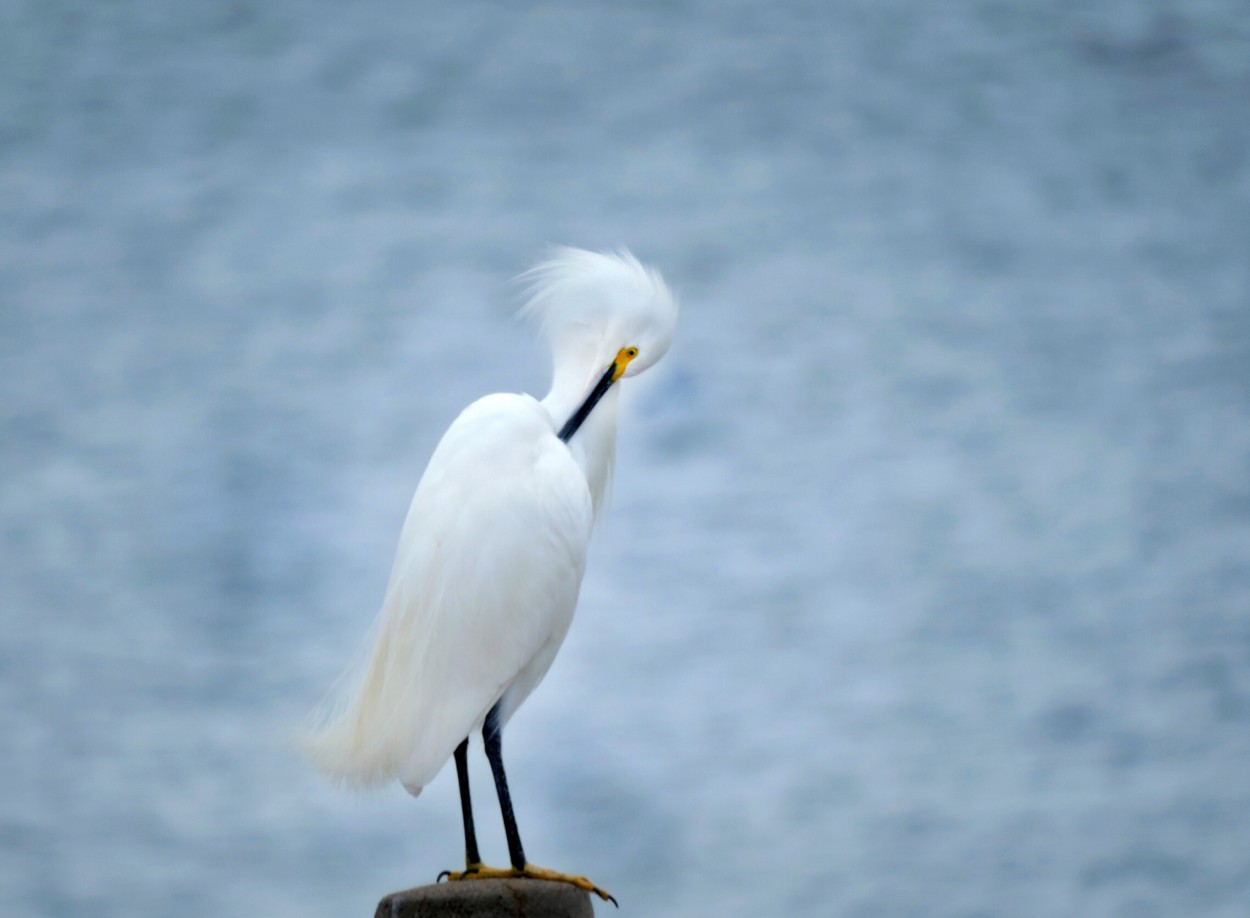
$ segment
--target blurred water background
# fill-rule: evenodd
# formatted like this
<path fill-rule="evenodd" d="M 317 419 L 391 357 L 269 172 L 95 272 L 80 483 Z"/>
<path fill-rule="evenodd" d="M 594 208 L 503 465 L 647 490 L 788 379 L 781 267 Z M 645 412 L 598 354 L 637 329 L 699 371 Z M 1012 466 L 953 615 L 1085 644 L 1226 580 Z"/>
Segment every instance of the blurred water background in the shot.
<path fill-rule="evenodd" d="M 557 665 L 506 734 L 520 826 L 535 861 L 592 875 L 635 916 L 1244 916 L 1250 895 L 1250 20 L 1241 0 L 1068 2 L 514 3 L 0 2 L 0 911 L 7 915 L 365 916 L 379 897 L 460 863 L 462 842 L 453 768 L 414 803 L 399 791 L 355 797 L 322 784 L 289 745 L 374 616 L 411 491 L 439 435 L 464 404 L 491 390 L 546 391 L 546 352 L 511 316 L 519 300 L 510 280 L 554 243 L 631 248 L 661 268 L 684 299 L 679 341 L 663 365 L 627 393 L 613 512 L 596 537 L 578 619 Z M 488 860 L 507 857 L 484 761 L 474 756 L 480 827 Z"/>

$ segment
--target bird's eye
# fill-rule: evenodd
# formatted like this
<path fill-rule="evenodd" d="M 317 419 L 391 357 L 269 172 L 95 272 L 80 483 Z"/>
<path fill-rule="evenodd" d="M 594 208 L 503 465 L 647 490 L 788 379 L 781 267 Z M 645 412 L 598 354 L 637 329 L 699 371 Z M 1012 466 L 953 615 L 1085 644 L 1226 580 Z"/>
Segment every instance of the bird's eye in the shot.
<path fill-rule="evenodd" d="M 627 356 L 631 359 L 637 357 L 638 353 L 638 347 L 627 347 L 626 352 Z"/>

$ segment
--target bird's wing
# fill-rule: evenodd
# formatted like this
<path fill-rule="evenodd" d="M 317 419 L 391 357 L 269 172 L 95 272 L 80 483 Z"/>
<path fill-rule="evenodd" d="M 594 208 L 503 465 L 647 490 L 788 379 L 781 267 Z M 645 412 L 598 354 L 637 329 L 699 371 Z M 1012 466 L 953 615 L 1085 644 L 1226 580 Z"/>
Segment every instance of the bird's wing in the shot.
<path fill-rule="evenodd" d="M 585 478 L 553 430 L 551 419 L 538 403 L 527 396 L 495 395 L 475 402 L 453 423 L 436 450 L 414 496 L 404 527 L 370 655 L 357 691 L 338 718 L 310 744 L 316 761 L 327 771 L 353 783 L 377 783 L 397 777 L 414 793 L 437 773 L 460 742 L 480 725 L 490 708 L 534 657 L 562 639 L 573 614 L 591 528 L 591 501 Z"/>

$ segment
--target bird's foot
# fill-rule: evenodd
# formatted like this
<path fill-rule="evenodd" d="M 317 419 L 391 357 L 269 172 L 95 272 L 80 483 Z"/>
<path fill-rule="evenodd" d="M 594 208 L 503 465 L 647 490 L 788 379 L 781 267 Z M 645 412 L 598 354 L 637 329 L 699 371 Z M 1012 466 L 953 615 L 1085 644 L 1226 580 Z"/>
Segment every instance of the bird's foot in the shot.
<path fill-rule="evenodd" d="M 481 877 L 484 870 L 485 876 L 492 877 L 508 876 L 508 871 L 487 867 L 480 862 L 468 863 L 465 870 L 461 871 L 444 870 L 437 875 L 436 882 L 441 882 L 445 879 L 452 881 L 477 878 Z"/>
<path fill-rule="evenodd" d="M 477 863 L 468 865 L 464 871 L 444 871 L 439 874 L 438 880 L 447 879 L 451 881 L 494 878 L 505 879 L 526 878 L 547 880 L 566 883 L 593 894 L 605 901 L 610 901 L 615 906 L 620 907 L 616 899 L 606 891 L 596 885 L 584 876 L 565 874 L 546 868 L 527 863 L 523 868 L 496 868 Z"/>
<path fill-rule="evenodd" d="M 600 899 L 611 902 L 615 906 L 619 907 L 617 900 L 606 891 L 596 885 L 584 876 L 567 874 L 562 873 L 546 868 L 527 863 L 522 870 L 512 872 L 514 876 L 519 876 L 567 883 L 585 891 L 597 895 Z"/>

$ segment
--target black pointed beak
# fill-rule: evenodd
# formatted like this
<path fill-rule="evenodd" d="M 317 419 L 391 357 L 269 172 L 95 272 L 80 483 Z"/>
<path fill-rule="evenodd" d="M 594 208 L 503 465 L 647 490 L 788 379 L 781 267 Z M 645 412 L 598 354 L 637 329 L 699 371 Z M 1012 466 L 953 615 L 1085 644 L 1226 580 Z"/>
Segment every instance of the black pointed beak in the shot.
<path fill-rule="evenodd" d="M 564 425 L 558 434 L 559 439 L 567 443 L 580 427 L 598 403 L 616 380 L 617 366 L 614 361 L 600 378 L 582 403 Z"/>
<path fill-rule="evenodd" d="M 582 403 L 559 431 L 558 438 L 566 444 L 584 422 L 594 408 L 610 388 L 624 373 L 629 364 L 637 354 L 637 348 L 629 347 L 620 350 L 614 360 L 606 369 Z"/>

